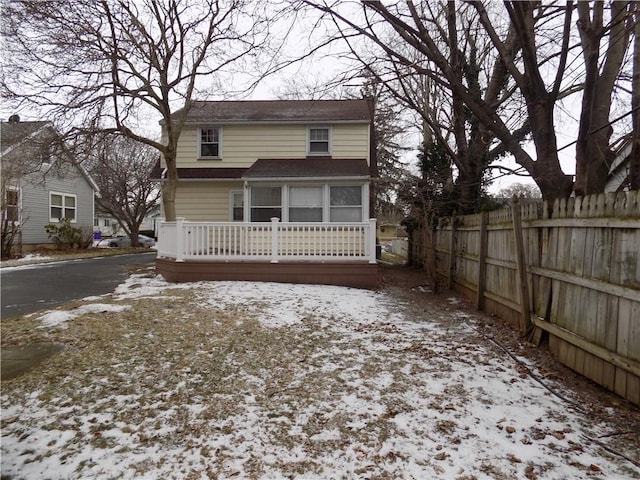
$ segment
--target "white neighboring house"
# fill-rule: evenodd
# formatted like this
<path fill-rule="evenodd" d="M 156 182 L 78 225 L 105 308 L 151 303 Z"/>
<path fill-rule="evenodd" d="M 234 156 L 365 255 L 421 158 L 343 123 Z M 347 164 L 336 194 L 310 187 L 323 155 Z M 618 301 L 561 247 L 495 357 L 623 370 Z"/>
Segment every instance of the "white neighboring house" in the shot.
<path fill-rule="evenodd" d="M 117 219 L 105 212 L 101 212 L 98 207 L 94 218 L 93 229 L 94 232 L 100 232 L 100 238 L 127 236 L 127 234 L 120 224 Z M 157 228 L 161 220 L 161 208 L 159 203 L 148 212 L 140 226 L 139 231 L 148 235 L 149 232 L 155 232 L 151 236 L 156 237 Z"/>
<path fill-rule="evenodd" d="M 2 179 L 2 223 L 3 231 L 11 227 L 16 233 L 14 245 L 17 250 L 30 250 L 39 246 L 50 245 L 51 241 L 45 230 L 46 224 L 58 224 L 62 218 L 71 219 L 71 224 L 75 226 L 85 228 L 90 234 L 94 215 L 94 199 L 99 189 L 84 168 L 69 161 L 62 161 L 62 154 L 53 147 L 58 134 L 50 121 L 21 121 L 17 115 L 12 115 L 8 122 L 0 121 L 0 137 L 1 149 L 0 156 Z"/>
<path fill-rule="evenodd" d="M 622 190 L 628 190 L 632 148 L 633 143 L 630 135 L 623 141 L 621 146 L 616 151 L 616 156 L 609 169 L 609 175 L 605 187 L 605 192 L 616 192 Z"/>

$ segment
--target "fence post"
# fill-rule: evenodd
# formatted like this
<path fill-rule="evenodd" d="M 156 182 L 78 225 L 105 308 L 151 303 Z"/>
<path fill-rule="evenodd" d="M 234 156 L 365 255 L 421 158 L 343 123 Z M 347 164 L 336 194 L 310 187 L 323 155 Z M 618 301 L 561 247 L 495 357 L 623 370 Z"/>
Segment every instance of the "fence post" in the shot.
<path fill-rule="evenodd" d="M 526 265 L 524 251 L 524 247 L 520 207 L 518 197 L 514 196 L 511 205 L 516 253 L 517 267 L 519 283 L 520 303 L 521 313 L 520 330 L 523 335 L 527 333 L 531 326 L 531 313 Z"/>
<path fill-rule="evenodd" d="M 279 217 L 271 217 L 271 259 L 270 263 L 278 263 L 278 227 Z"/>
<path fill-rule="evenodd" d="M 484 211 L 481 214 L 480 237 L 480 245 L 479 260 L 478 275 L 477 296 L 476 301 L 478 310 L 484 310 L 484 293 L 486 281 L 486 261 L 488 245 L 488 235 L 487 230 L 488 216 L 488 212 Z"/>
<path fill-rule="evenodd" d="M 376 259 L 377 254 L 376 233 L 376 224 L 377 220 L 374 218 L 369 218 L 369 234 L 367 239 L 369 258 L 369 263 L 373 264 L 377 263 L 377 257 Z"/>
<path fill-rule="evenodd" d="M 184 240 L 183 229 L 184 217 L 176 218 L 176 262 L 184 262 L 184 246 L 183 242 Z"/>

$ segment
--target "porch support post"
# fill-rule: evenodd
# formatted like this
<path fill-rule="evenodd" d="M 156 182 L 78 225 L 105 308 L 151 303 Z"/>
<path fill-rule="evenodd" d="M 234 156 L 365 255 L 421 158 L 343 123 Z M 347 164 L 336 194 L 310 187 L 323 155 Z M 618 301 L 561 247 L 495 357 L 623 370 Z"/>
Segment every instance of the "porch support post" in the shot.
<path fill-rule="evenodd" d="M 176 220 L 176 244 L 175 242 L 176 248 L 176 262 L 184 262 L 184 235 L 183 228 L 184 218 L 179 216 Z"/>
<path fill-rule="evenodd" d="M 377 220 L 374 218 L 369 218 L 369 235 L 368 239 L 369 263 L 373 264 L 377 263 L 376 254 L 377 254 L 376 235 L 376 224 Z"/>
<path fill-rule="evenodd" d="M 271 263 L 278 263 L 278 226 L 279 218 L 275 217 L 271 217 L 271 239 L 272 243 L 271 250 Z"/>

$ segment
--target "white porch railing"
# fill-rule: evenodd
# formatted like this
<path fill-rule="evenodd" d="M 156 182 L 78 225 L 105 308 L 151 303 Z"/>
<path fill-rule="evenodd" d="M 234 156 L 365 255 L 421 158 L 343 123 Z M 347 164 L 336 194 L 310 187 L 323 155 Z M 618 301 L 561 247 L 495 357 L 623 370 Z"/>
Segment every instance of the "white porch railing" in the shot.
<path fill-rule="evenodd" d="M 176 258 L 176 261 L 193 260 L 256 261 L 267 261 L 274 263 L 281 261 L 343 261 L 364 260 L 372 263 L 376 263 L 376 219 L 361 223 L 281 223 L 277 217 L 266 223 L 212 222 L 192 222 L 179 218 L 174 222 L 162 222 L 159 227 L 158 236 L 158 257 Z"/>

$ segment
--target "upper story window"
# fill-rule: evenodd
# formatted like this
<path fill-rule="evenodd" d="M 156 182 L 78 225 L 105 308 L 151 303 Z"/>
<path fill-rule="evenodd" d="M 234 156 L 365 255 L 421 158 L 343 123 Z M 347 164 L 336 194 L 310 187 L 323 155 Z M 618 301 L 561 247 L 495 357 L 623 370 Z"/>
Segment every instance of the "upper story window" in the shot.
<path fill-rule="evenodd" d="M 216 159 L 221 158 L 221 128 L 217 127 L 210 127 L 208 128 L 203 128 L 199 129 L 199 158 L 214 158 Z"/>
<path fill-rule="evenodd" d="M 76 222 L 77 203 L 77 199 L 76 195 L 52 192 L 50 194 L 50 221 L 57 222 L 64 218 L 70 219 L 72 222 Z"/>
<path fill-rule="evenodd" d="M 329 127 L 309 127 L 308 132 L 308 154 L 313 155 L 329 155 L 331 150 L 330 148 L 331 132 Z"/>

